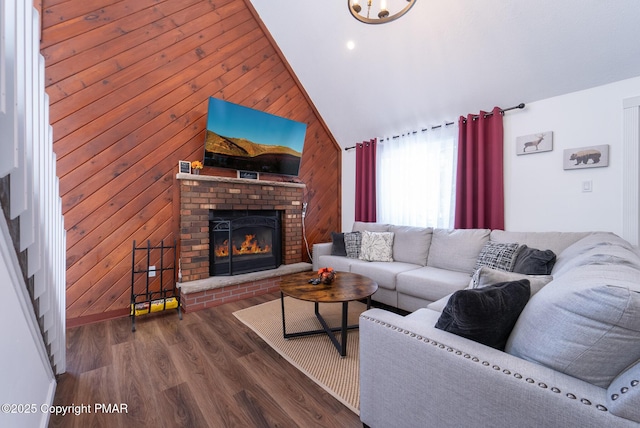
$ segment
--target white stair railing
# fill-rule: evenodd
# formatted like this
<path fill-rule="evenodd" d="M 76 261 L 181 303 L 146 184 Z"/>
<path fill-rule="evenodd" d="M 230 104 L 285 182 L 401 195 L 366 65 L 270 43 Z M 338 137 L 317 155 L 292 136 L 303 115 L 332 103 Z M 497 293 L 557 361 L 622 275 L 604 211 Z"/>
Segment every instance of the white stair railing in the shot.
<path fill-rule="evenodd" d="M 45 76 L 44 60 L 39 50 L 40 19 L 38 13 L 29 2 L 18 0 L 0 0 L 0 179 L 9 176 L 8 218 L 10 222 L 17 222 L 19 226 L 19 236 L 0 237 L 18 243 L 18 252 L 23 258 L 26 253 L 26 266 L 22 266 L 22 277 L 27 280 L 13 285 L 17 293 L 27 293 L 33 307 L 31 318 L 36 321 L 45 351 L 54 372 L 58 374 L 65 372 L 65 308 L 66 234 L 64 226 L 51 127 L 49 123 L 49 100 L 44 88 Z"/>

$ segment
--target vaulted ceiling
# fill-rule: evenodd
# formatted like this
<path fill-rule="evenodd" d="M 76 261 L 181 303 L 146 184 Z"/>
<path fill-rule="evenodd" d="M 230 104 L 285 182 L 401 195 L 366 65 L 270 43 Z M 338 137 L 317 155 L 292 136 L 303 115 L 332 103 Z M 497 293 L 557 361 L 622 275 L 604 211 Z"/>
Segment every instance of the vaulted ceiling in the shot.
<path fill-rule="evenodd" d="M 366 25 L 354 19 L 347 10 L 347 0 L 315 1 L 269 0 L 250 0 L 335 137 L 342 146 L 349 146 L 357 141 L 451 121 L 462 114 L 531 102 L 640 75 L 640 3 L 636 0 L 547 0 L 525 1 L 486 0 L 419 0 L 407 15 L 395 21 L 380 25 Z M 355 48 L 349 51 L 347 41 L 353 41 Z"/>

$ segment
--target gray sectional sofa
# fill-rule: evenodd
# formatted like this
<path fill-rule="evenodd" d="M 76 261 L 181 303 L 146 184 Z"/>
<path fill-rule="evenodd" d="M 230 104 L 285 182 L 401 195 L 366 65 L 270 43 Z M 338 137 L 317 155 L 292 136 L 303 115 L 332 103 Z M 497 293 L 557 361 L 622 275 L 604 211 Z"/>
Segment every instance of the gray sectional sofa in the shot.
<path fill-rule="evenodd" d="M 375 279 L 380 284 L 374 300 L 412 312 L 405 316 L 382 309 L 370 309 L 362 314 L 360 320 L 360 418 L 369 427 L 514 427 L 640 427 L 640 256 L 636 248 L 612 233 L 509 232 L 494 230 L 442 230 L 355 222 L 354 231 L 393 232 L 392 261 L 371 261 L 331 254 L 332 243 L 314 245 L 314 268 L 331 266 L 340 271 L 357 272 Z M 456 297 L 473 287 L 482 287 L 494 281 L 524 276 L 484 266 L 476 269 L 482 253 L 495 242 L 552 251 L 557 257 L 549 275 L 524 275 L 531 287 L 531 296 L 508 334 L 505 349 L 497 349 L 435 326 L 441 323 L 444 312 L 451 313 L 452 292 Z"/>
<path fill-rule="evenodd" d="M 355 222 L 351 232 L 393 232 L 393 261 L 368 261 L 346 256 L 332 255 L 333 243 L 321 243 L 313 245 L 313 269 L 330 266 L 339 271 L 358 273 L 370 277 L 378 283 L 379 289 L 373 296 L 373 300 L 390 306 L 408 311 L 414 311 L 468 286 L 475 269 L 479 253 L 488 241 L 505 242 L 519 242 L 533 248 L 551 250 L 557 255 L 568 246 L 589 234 L 580 232 L 540 232 L 534 233 L 481 229 L 463 229 L 453 230 L 400 226 L 376 223 Z"/>

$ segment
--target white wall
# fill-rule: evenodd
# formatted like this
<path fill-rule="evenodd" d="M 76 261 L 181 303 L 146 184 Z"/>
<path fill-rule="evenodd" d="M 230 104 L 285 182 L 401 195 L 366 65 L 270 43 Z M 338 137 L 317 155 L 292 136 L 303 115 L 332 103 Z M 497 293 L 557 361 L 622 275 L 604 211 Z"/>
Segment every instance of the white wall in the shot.
<path fill-rule="evenodd" d="M 0 354 L 0 378 L 2 382 L 0 389 L 0 405 L 16 405 L 0 411 L 0 427 L 44 427 L 48 425 L 49 414 L 43 411 L 42 405 L 50 405 L 54 398 L 56 383 L 26 289 L 5 220 L 4 215 L 0 211 L 0 278 L 2 282 L 2 295 L 3 307 L 0 313 L 0 324 L 4 327 L 1 335 L 2 347 Z M 28 404 L 28 409 L 23 407 Z"/>
<path fill-rule="evenodd" d="M 355 172 L 356 164 L 355 160 L 356 150 L 354 149 L 346 151 L 343 148 L 342 161 L 342 231 L 345 232 L 351 231 L 355 218 Z"/>
<path fill-rule="evenodd" d="M 640 95 L 640 77 L 526 104 L 526 109 L 507 112 L 504 119 L 505 156 L 505 229 L 515 231 L 580 231 L 601 230 L 610 231 L 622 235 L 622 159 L 623 99 Z M 610 144 L 609 167 L 572 170 L 563 170 L 562 158 L 564 149 L 576 148 L 603 144 Z M 355 212 L 355 150 L 343 152 L 342 224 L 343 230 L 351 230 Z M 516 137 L 553 130 L 553 151 L 517 156 L 515 148 Z M 582 193 L 582 181 L 592 181 L 592 193 Z M 452 117 L 467 113 L 458 111 Z"/>
<path fill-rule="evenodd" d="M 507 230 L 520 231 L 579 231 L 602 230 L 609 231 L 622 235 L 622 171 L 623 99 L 640 95 L 640 76 L 606 85 L 527 104 L 524 110 L 506 113 L 504 122 L 505 140 L 505 226 Z M 563 150 L 602 144 L 609 144 L 609 167 L 563 170 Z M 516 155 L 515 145 L 516 137 L 546 131 L 553 131 L 553 151 L 526 155 Z M 592 181 L 592 192 L 582 192 L 583 181 Z"/>

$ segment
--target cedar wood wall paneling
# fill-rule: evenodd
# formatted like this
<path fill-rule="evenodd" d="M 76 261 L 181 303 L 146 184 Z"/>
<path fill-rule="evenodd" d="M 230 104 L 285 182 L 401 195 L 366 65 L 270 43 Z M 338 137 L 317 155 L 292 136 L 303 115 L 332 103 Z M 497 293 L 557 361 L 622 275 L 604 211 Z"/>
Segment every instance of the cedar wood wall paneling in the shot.
<path fill-rule="evenodd" d="M 308 124 L 302 160 L 300 179 L 307 185 L 306 197 L 309 207 L 305 223 L 309 243 L 328 241 L 332 230 L 339 230 L 341 223 L 341 150 L 247 0 L 43 0 L 41 48 L 46 68 L 46 90 L 50 99 L 50 112 L 67 235 L 67 320 L 71 325 L 127 314 L 130 294 L 132 242 L 158 244 L 162 240 L 171 243 L 178 236 L 179 214 L 175 177 L 179 160 L 202 159 L 208 98 L 212 96 Z M 207 169 L 203 173 L 214 175 L 235 175 L 234 171 Z"/>

